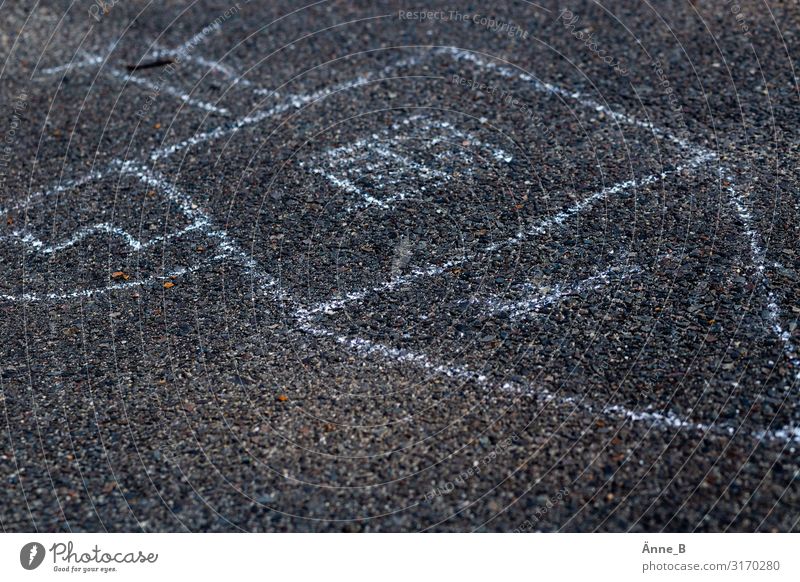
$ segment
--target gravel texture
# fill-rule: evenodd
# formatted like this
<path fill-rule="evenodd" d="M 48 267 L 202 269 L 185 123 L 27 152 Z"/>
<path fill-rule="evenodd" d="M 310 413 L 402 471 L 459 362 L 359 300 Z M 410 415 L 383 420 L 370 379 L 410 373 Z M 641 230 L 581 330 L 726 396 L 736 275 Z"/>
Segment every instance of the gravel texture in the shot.
<path fill-rule="evenodd" d="M 201 2 L 109 2 L 105 13 L 88 3 L 0 4 L 0 155 L 0 527 L 11 531 L 798 531 L 800 514 L 800 244 L 800 112 L 794 66 L 800 40 L 800 7 L 792 2 L 645 3 L 622 0 L 605 10 L 593 2 L 410 4 L 395 2 Z"/>

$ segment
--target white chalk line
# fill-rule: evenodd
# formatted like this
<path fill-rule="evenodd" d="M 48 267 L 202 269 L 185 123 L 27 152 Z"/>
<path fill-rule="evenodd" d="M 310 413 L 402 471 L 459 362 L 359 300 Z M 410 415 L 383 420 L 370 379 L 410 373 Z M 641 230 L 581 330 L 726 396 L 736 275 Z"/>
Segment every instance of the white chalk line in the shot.
<path fill-rule="evenodd" d="M 506 381 L 499 387 L 502 391 L 528 397 L 534 397 L 559 406 L 568 406 L 589 414 L 603 414 L 627 419 L 633 422 L 645 422 L 659 428 L 670 428 L 722 435 L 731 437 L 738 433 L 760 440 L 793 441 L 800 442 L 800 428 L 789 426 L 776 430 L 759 430 L 742 432 L 742 427 L 718 424 L 711 425 L 689 421 L 668 410 L 654 410 L 650 405 L 644 410 L 633 410 L 621 405 L 606 405 L 599 407 L 584 398 L 557 395 L 542 386 L 535 388 L 512 381 Z M 301 308 L 292 313 L 299 323 L 300 329 L 315 336 L 329 338 L 354 350 L 361 355 L 374 356 L 401 364 L 409 364 L 443 377 L 472 382 L 489 393 L 498 387 L 486 375 L 459 364 L 441 364 L 431 361 L 427 355 L 410 350 L 396 348 L 362 338 L 342 336 L 311 324 L 309 312 Z M 526 307 L 535 310 L 558 301 L 571 293 L 590 288 L 599 289 L 609 280 L 613 268 L 601 274 L 588 278 L 563 291 L 555 292 L 531 301 Z M 625 276 L 641 271 L 637 266 L 622 269 L 620 275 Z M 498 305 L 501 310 L 505 307 Z"/>
<path fill-rule="evenodd" d="M 643 121 L 627 114 L 616 111 L 602 104 L 587 97 L 580 92 L 567 90 L 563 88 L 540 80 L 529 74 L 487 60 L 474 53 L 454 47 L 438 47 L 436 52 L 453 56 L 457 60 L 465 60 L 473 63 L 485 69 L 493 71 L 505 78 L 515 78 L 530 83 L 533 88 L 539 92 L 553 94 L 574 101 L 588 109 L 603 113 L 607 116 L 619 122 L 644 129 L 671 141 L 683 149 L 697 154 L 704 153 L 711 153 L 709 150 L 680 138 L 648 121 Z"/>
<path fill-rule="evenodd" d="M 176 59 L 180 62 L 185 61 L 190 62 L 207 69 L 215 71 L 231 82 L 232 85 L 240 85 L 244 87 L 252 87 L 253 83 L 239 74 L 231 67 L 220 62 L 207 59 L 201 56 L 183 52 L 179 49 L 173 49 L 160 47 L 154 43 L 155 49 L 148 56 L 153 59 L 168 57 Z"/>
<path fill-rule="evenodd" d="M 310 93 L 289 96 L 283 103 L 257 114 L 240 118 L 228 126 L 224 125 L 168 146 L 156 149 L 151 155 L 149 159 L 158 160 L 170 156 L 187 148 L 232 134 L 247 126 L 256 124 L 292 109 L 297 109 L 334 94 L 366 84 L 377 78 L 376 74 L 367 72 L 349 81 Z M 502 77 L 519 78 L 530 83 L 533 88 L 539 91 L 558 95 L 573 100 L 586 107 L 599 111 L 616 120 L 626 124 L 647 129 L 658 135 L 664 136 L 680 146 L 698 153 L 702 152 L 714 155 L 710 151 L 680 139 L 648 122 L 643 122 L 629 115 L 617 112 L 585 97 L 579 92 L 566 90 L 556 86 L 542 82 L 529 75 L 487 61 L 471 53 L 459 49 L 442 47 L 436 51 L 442 54 L 449 54 L 457 59 L 468 60 L 484 68 L 498 72 Z M 385 66 L 381 72 L 385 75 L 390 74 L 397 69 L 422 62 L 424 58 L 415 57 L 407 59 L 402 59 L 390 65 Z M 271 90 L 263 89 L 265 94 L 280 96 Z M 120 160 L 113 161 L 120 164 Z"/>
<path fill-rule="evenodd" d="M 122 162 L 115 160 L 110 163 L 108 168 L 101 170 L 95 170 L 77 179 L 70 179 L 63 181 L 56 186 L 46 191 L 42 190 L 28 195 L 22 200 L 4 208 L 0 208 L 0 214 L 7 215 L 21 210 L 27 212 L 29 206 L 38 200 L 56 196 L 60 194 L 80 187 L 90 182 L 101 180 L 108 174 L 110 169 L 115 169 L 121 166 Z"/>
<path fill-rule="evenodd" d="M 476 148 L 490 151 L 496 160 L 508 163 L 513 160 L 513 155 L 499 147 L 483 142 L 470 133 L 462 131 L 446 120 L 440 120 L 432 119 L 428 114 L 414 114 L 398 122 L 393 123 L 391 127 L 393 132 L 405 129 L 409 126 L 417 133 L 393 135 L 388 129 L 381 130 L 381 134 L 388 137 L 385 141 L 394 145 L 408 141 L 424 139 L 429 146 L 444 142 L 446 137 L 454 136 Z M 373 134 L 368 138 L 364 138 L 357 140 L 351 144 L 329 149 L 321 155 L 335 159 L 340 154 L 357 154 L 360 148 L 378 148 L 378 134 Z M 432 129 L 445 130 L 449 133 L 431 138 L 428 132 Z M 446 177 L 444 172 L 439 172 Z"/>
<path fill-rule="evenodd" d="M 541 386 L 535 388 L 512 381 L 505 381 L 499 387 L 501 391 L 517 395 L 536 398 L 563 407 L 570 407 L 583 413 L 593 415 L 600 414 L 627 419 L 633 422 L 648 422 L 652 427 L 694 431 L 731 437 L 738 433 L 760 440 L 793 441 L 800 442 L 800 429 L 793 427 L 785 427 L 776 431 L 767 430 L 749 431 L 745 432 L 738 426 L 720 425 L 711 425 L 689 421 L 668 410 L 658 411 L 649 406 L 644 410 L 633 410 L 621 405 L 607 405 L 599 407 L 585 400 L 567 396 L 560 396 Z M 424 354 L 405 349 L 394 348 L 364 338 L 340 336 L 330 331 L 301 322 L 300 329 L 314 336 L 330 338 L 364 356 L 376 356 L 382 359 L 404 364 L 409 364 L 439 376 L 470 382 L 490 393 L 498 388 L 486 375 L 457 364 L 438 364 L 433 362 Z"/>
<path fill-rule="evenodd" d="M 352 203 L 344 207 L 345 212 L 350 212 L 374 205 L 388 210 L 395 202 L 416 197 L 416 193 L 399 188 L 397 194 L 381 198 L 372 195 L 354 183 L 347 175 L 353 174 L 369 173 L 370 181 L 377 184 L 382 191 L 386 190 L 386 186 L 396 186 L 402 179 L 389 177 L 390 169 L 365 161 L 369 154 L 373 153 L 385 159 L 398 162 L 405 168 L 414 170 L 419 173 L 414 177 L 429 180 L 437 178 L 447 182 L 452 178 L 449 174 L 416 161 L 392 150 L 405 142 L 420 138 L 421 136 L 393 135 L 386 129 L 379 134 L 373 134 L 348 145 L 331 148 L 320 155 L 321 161 L 310 171 L 324 176 L 333 185 L 360 198 L 360 202 Z M 449 133 L 447 140 L 440 136 L 432 138 L 426 135 L 425 140 L 430 146 L 446 141 L 459 141 L 477 148 L 489 150 L 495 159 L 508 163 L 514 158 L 501 148 L 487 145 L 470 134 L 459 130 L 447 122 L 437 122 L 427 119 L 421 115 L 414 115 L 400 123 L 393 124 L 392 131 L 398 131 L 402 126 L 424 119 L 423 124 L 416 124 L 414 128 L 428 131 L 432 129 L 445 130 Z M 342 176 L 324 168 L 342 168 L 346 175 Z M 358 169 L 353 169 L 357 162 L 361 163 Z M 425 186 L 420 186 L 418 191 L 425 191 Z M 471 166 L 466 173 L 472 174 Z M 304 161 L 301 166 L 307 165 Z"/>
<path fill-rule="evenodd" d="M 178 205 L 185 215 L 196 221 L 204 222 L 203 232 L 207 236 L 218 240 L 218 245 L 224 255 L 236 260 L 245 273 L 257 281 L 262 291 L 267 291 L 274 300 L 281 302 L 290 301 L 289 297 L 281 287 L 280 282 L 263 270 L 250 254 L 246 253 L 230 235 L 222 228 L 213 226 L 214 222 L 208 214 L 186 194 L 160 174 L 142 166 L 131 164 L 124 168 L 143 182 L 157 189 L 166 195 L 168 199 Z"/>
<path fill-rule="evenodd" d="M 210 103 L 191 97 L 190 94 L 184 92 L 165 83 L 156 83 L 149 80 L 128 72 L 108 67 L 103 67 L 100 72 L 127 83 L 128 82 L 139 85 L 151 91 L 155 94 L 165 93 L 173 96 L 177 98 L 187 105 L 209 112 L 229 117 L 230 113 L 228 109 L 216 106 Z"/>
<path fill-rule="evenodd" d="M 191 230 L 199 230 L 208 237 L 218 239 L 218 246 L 220 250 L 214 258 L 231 258 L 237 261 L 246 273 L 259 279 L 261 288 L 279 287 L 277 282 L 259 267 L 255 261 L 240 248 L 224 230 L 213 227 L 211 217 L 196 204 L 192 199 L 156 172 L 132 162 L 122 163 L 119 174 L 134 176 L 144 184 L 155 189 L 177 206 L 182 214 L 192 221 Z M 140 281 L 127 282 L 96 288 L 63 293 L 49 293 L 45 294 L 25 293 L 15 296 L 0 293 L 0 300 L 15 302 L 34 302 L 71 299 L 81 297 L 90 297 L 96 294 L 129 287 L 145 285 L 163 279 L 163 277 L 153 277 Z M 32 249 L 58 251 L 57 247 L 44 247 L 43 243 L 31 236 L 23 237 Z M 166 277 L 177 277 L 196 271 L 200 266 L 186 267 L 171 273 Z M 141 249 L 146 243 L 149 247 L 158 242 L 143 243 L 128 235 L 129 240 L 122 236 L 131 247 Z M 65 248 L 90 234 L 87 232 L 77 232 L 71 239 L 60 245 Z M 119 234 L 111 226 L 112 234 Z M 279 291 L 276 297 L 282 297 Z"/>
<path fill-rule="evenodd" d="M 213 60 L 207 59 L 201 55 L 194 55 L 194 48 L 209 36 L 202 32 L 197 34 L 188 41 L 174 48 L 165 47 L 155 42 L 150 44 L 153 49 L 147 58 L 156 59 L 166 57 L 174 58 L 180 62 L 187 61 L 216 72 L 231 81 L 233 85 L 240 85 L 248 87 L 253 86 L 253 83 L 239 74 L 231 67 L 218 60 Z M 217 32 L 222 28 L 214 30 Z"/>
<path fill-rule="evenodd" d="M 134 289 L 139 287 L 150 286 L 166 281 L 174 279 L 193 273 L 214 263 L 228 258 L 231 256 L 223 252 L 190 267 L 180 267 L 163 275 L 153 276 L 142 279 L 122 282 L 96 288 L 76 290 L 71 292 L 49 293 L 33 293 L 27 292 L 17 295 L 0 294 L 0 301 L 5 301 L 13 303 L 27 303 L 54 302 L 82 298 L 89 298 L 95 295 L 108 293 L 113 291 Z"/>
<path fill-rule="evenodd" d="M 462 366 L 433 364 L 426 355 L 393 348 L 361 338 L 348 338 L 310 325 L 307 310 L 298 307 L 292 315 L 296 318 L 301 329 L 318 336 L 332 337 L 338 343 L 349 346 L 363 354 L 375 355 L 402 363 L 410 363 L 443 376 L 475 382 L 478 386 L 487 390 L 494 390 L 487 377 Z M 256 262 L 239 247 L 224 230 L 213 229 L 206 233 L 220 239 L 222 251 L 211 260 L 235 258 L 253 278 L 262 292 L 267 292 L 273 299 L 285 302 L 293 300 L 279 289 L 275 280 L 260 269 Z M 159 189 L 169 200 L 178 205 L 186 216 L 210 224 L 210 217 L 188 196 L 156 173 L 130 163 L 123 168 L 123 172 L 133 174 L 146 184 Z M 601 409 L 603 413 L 620 416 L 636 421 L 648 421 L 655 425 L 659 424 L 678 428 L 717 432 L 723 430 L 731 435 L 735 428 L 710 427 L 696 423 L 689 423 L 670 412 L 634 411 L 617 405 Z M 27 293 L 24 300 L 31 301 L 86 297 L 97 293 L 138 286 L 184 275 L 196 271 L 205 265 L 201 264 L 186 268 L 181 268 L 163 277 L 151 278 L 145 281 L 119 283 L 101 289 L 76 291 L 66 296 L 62 294 L 49 294 L 42 296 Z M 544 388 L 532 393 L 530 389 L 515 383 L 505 382 L 501 390 L 532 395 L 562 405 L 577 405 L 587 412 L 593 412 L 591 405 L 568 397 L 557 397 Z M 764 430 L 759 438 L 774 439 L 780 436 Z M 599 281 L 608 275 L 601 274 L 586 281 Z M 11 298 L 2 294 L 1 299 Z"/>
<path fill-rule="evenodd" d="M 656 173 L 639 180 L 631 179 L 600 190 L 574 204 L 568 208 L 541 220 L 530 228 L 519 232 L 514 236 L 507 239 L 489 244 L 477 253 L 452 258 L 439 265 L 432 264 L 425 267 L 416 268 L 409 273 L 392 279 L 373 287 L 347 293 L 340 297 L 313 305 L 305 310 L 308 315 L 323 313 L 329 315 L 353 302 L 359 301 L 372 294 L 390 292 L 424 278 L 436 276 L 471 261 L 476 254 L 489 254 L 501 249 L 515 246 L 532 237 L 539 236 L 562 224 L 568 219 L 606 197 L 621 193 L 633 188 L 639 188 L 664 179 L 671 174 L 679 173 L 685 170 L 694 169 L 714 157 L 711 153 L 702 153 L 671 170 Z"/>
<path fill-rule="evenodd" d="M 55 254 L 79 244 L 85 239 L 95 235 L 104 233 L 118 238 L 133 250 L 140 251 L 181 236 L 192 231 L 205 227 L 206 223 L 198 221 L 171 233 L 154 237 L 146 241 L 141 241 L 124 229 L 115 226 L 109 223 L 99 223 L 84 227 L 74 232 L 71 238 L 56 244 L 48 245 L 29 232 L 13 231 L 10 236 L 0 237 L 0 240 L 13 238 L 25 244 L 29 250 L 43 254 Z"/>
<path fill-rule="evenodd" d="M 103 63 L 105 59 L 103 57 L 96 55 L 88 55 L 79 61 L 74 61 L 61 65 L 43 69 L 38 72 L 41 75 L 49 76 L 71 70 L 89 67 L 99 65 Z"/>
<path fill-rule="evenodd" d="M 496 160 L 509 163 L 513 160 L 513 155 L 509 153 L 502 148 L 487 144 L 480 140 L 470 133 L 460 130 L 448 121 L 426 119 L 421 128 L 426 131 L 433 127 L 437 129 L 446 129 L 461 140 L 466 142 L 472 147 L 491 151 L 492 155 Z M 444 137 L 438 136 L 428 141 L 429 145 L 435 145 L 444 141 Z M 403 125 L 412 123 L 421 118 L 420 114 L 407 119 L 402 122 Z M 394 124 L 392 128 L 399 129 L 399 124 Z"/>
<path fill-rule="evenodd" d="M 220 126 L 210 131 L 197 134 L 185 140 L 155 150 L 150 156 L 150 160 L 158 160 L 172 155 L 187 148 L 232 134 L 247 126 L 259 123 L 269 118 L 292 109 L 297 109 L 331 95 L 369 83 L 378 76 L 373 73 L 367 72 L 349 81 L 310 93 L 289 96 L 283 103 L 257 114 L 238 119 L 229 126 Z M 571 92 L 549 84 L 545 84 L 531 76 L 484 60 L 471 53 L 458 49 L 443 48 L 436 51 L 442 54 L 448 54 L 459 59 L 465 59 L 487 69 L 496 71 L 502 76 L 511 78 L 518 77 L 529 82 L 538 91 L 556 94 L 575 101 L 584 106 L 603 112 L 607 115 L 623 123 L 648 129 L 659 135 L 663 135 L 680 146 L 692 150 L 697 154 L 702 152 L 713 157 L 714 154 L 698 146 L 691 145 L 648 122 L 642 122 L 626 114 L 616 112 L 604 106 L 586 98 L 580 92 Z M 382 74 L 387 75 L 402 67 L 413 66 L 425 59 L 418 57 L 413 57 L 408 59 L 402 59 L 383 68 Z M 69 189 L 71 185 L 67 183 L 58 186 L 49 191 L 37 193 L 28 197 L 28 201 L 34 197 L 47 196 Z M 98 172 L 93 173 L 74 182 L 83 183 L 95 178 Z M 123 160 L 112 160 L 110 167 L 123 164 Z M 265 90 L 272 95 L 278 96 L 271 91 Z"/>
<path fill-rule="evenodd" d="M 140 60 L 145 61 L 167 57 L 182 61 L 190 62 L 204 68 L 218 72 L 232 83 L 252 88 L 253 83 L 240 75 L 233 68 L 218 61 L 209 60 L 202 56 L 194 55 L 182 46 L 175 48 L 163 47 L 154 42 L 149 45 L 154 48 Z M 87 54 L 82 60 L 42 69 L 38 73 L 39 75 L 50 76 L 68 71 L 102 65 L 111 53 L 110 50 L 105 56 L 94 54 Z M 260 87 L 257 94 L 263 94 L 269 90 Z"/>
<path fill-rule="evenodd" d="M 395 278 L 375 288 L 350 293 L 343 298 L 327 301 L 310 308 L 299 308 L 294 314 L 304 330 L 315 335 L 330 337 L 364 354 L 374 355 L 401 363 L 409 363 L 443 376 L 472 381 L 483 388 L 492 389 L 485 376 L 460 366 L 434 364 L 423 354 L 391 347 L 357 337 L 340 336 L 311 324 L 312 316 L 321 313 L 331 315 L 351 302 L 359 300 L 370 293 L 395 289 L 420 277 L 437 275 L 466 261 L 462 259 L 449 261 L 438 267 L 433 265 L 417 270 L 410 275 Z M 649 422 L 655 426 L 694 430 L 734 436 L 741 427 L 713 425 L 689 422 L 670 411 L 654 411 L 650 408 L 643 411 L 634 411 L 620 405 L 608 405 L 600 409 L 602 413 L 623 417 L 635 422 Z M 615 269 L 610 269 L 600 274 L 589 278 L 563 291 L 558 285 L 556 291 L 547 295 L 512 303 L 506 303 L 488 300 L 490 312 L 508 311 L 512 317 L 519 317 L 561 300 L 565 295 L 603 287 Z M 639 181 L 633 180 L 620 183 L 598 192 L 568 209 L 559 213 L 545 224 L 540 224 L 523 235 L 487 246 L 486 250 L 490 252 L 506 246 L 515 244 L 529 236 L 546 232 L 551 226 L 560 224 L 569 217 L 584 209 L 597 199 L 665 178 L 668 172 L 662 172 Z M 778 430 L 748 431 L 747 435 L 762 440 L 794 441 L 800 442 L 800 428 L 788 425 Z M 717 157 L 714 153 L 701 149 L 691 160 L 671 171 L 677 174 L 685 169 L 693 169 Z M 557 398 L 546 390 L 536 388 L 535 395 L 550 401 L 555 400 L 559 405 L 576 404 L 574 398 Z M 505 383 L 502 389 L 521 394 L 522 386 L 512 383 Z M 595 413 L 593 404 L 581 401 L 577 404 L 586 412 Z M 620 273 L 623 278 L 641 270 L 633 266 Z"/>
<path fill-rule="evenodd" d="M 720 167 L 718 173 L 724 189 L 729 195 L 729 199 L 744 227 L 744 233 L 749 242 L 751 259 L 758 275 L 757 285 L 763 288 L 767 298 L 767 308 L 771 329 L 782 342 L 784 354 L 795 371 L 794 381 L 800 381 L 800 359 L 797 348 L 792 341 L 790 332 L 781 326 L 781 311 L 777 297 L 771 289 L 771 285 L 766 272 L 766 253 L 761 245 L 760 236 L 752 225 L 753 220 L 752 215 L 740 191 L 732 174 L 728 168 Z"/>
<path fill-rule="evenodd" d="M 658 135 L 662 135 L 682 147 L 696 152 L 702 152 L 702 157 L 709 159 L 716 157 L 713 153 L 680 139 L 648 122 L 643 122 L 623 113 L 619 113 L 586 98 L 580 92 L 570 92 L 547 83 L 543 83 L 527 74 L 519 74 L 510 69 L 483 60 L 470 53 L 456 49 L 444 49 L 459 58 L 465 58 L 485 68 L 498 71 L 502 76 L 519 78 L 530 82 L 535 88 L 575 100 L 583 105 L 604 113 L 617 121 L 648 129 Z M 151 155 L 151 159 L 160 159 L 202 142 L 215 139 L 234 132 L 247 125 L 253 124 L 286 111 L 293 107 L 297 108 L 340 91 L 355 87 L 370 81 L 372 75 L 366 74 L 352 81 L 340 84 L 327 90 L 323 89 L 313 93 L 301 96 L 294 96 L 289 102 L 256 115 L 243 118 L 234 123 L 232 128 L 221 127 L 156 151 Z M 656 413 L 629 412 L 630 419 L 641 420 L 643 414 L 647 415 Z M 431 275 L 444 271 L 443 266 L 428 269 Z M 788 426 L 784 431 L 787 436 L 796 435 L 797 431 Z M 663 422 L 669 421 L 671 413 L 666 416 L 659 414 L 655 418 Z M 396 282 L 390 282 L 383 287 L 394 286 Z M 678 420 L 679 426 L 684 426 L 683 421 Z M 606 410 L 614 411 L 614 406 Z M 269 286 L 273 286 L 275 282 L 270 282 Z"/>
<path fill-rule="evenodd" d="M 86 53 L 86 57 L 81 61 L 39 71 L 43 75 L 52 75 L 68 70 L 93 66 L 100 66 L 99 71 L 108 77 L 125 82 L 129 82 L 143 87 L 155 94 L 165 93 L 177 98 L 187 105 L 205 111 L 229 117 L 231 111 L 193 97 L 189 94 L 163 82 L 155 83 L 131 72 L 125 71 L 108 66 L 102 66 L 107 57 L 96 54 Z"/>
<path fill-rule="evenodd" d="M 420 173 L 424 179 L 429 179 L 433 177 L 439 178 L 444 180 L 448 180 L 452 177 L 446 173 L 411 159 L 406 156 L 380 146 L 380 144 L 376 144 L 370 149 L 378 155 L 386 159 L 390 159 L 416 171 Z"/>
<path fill-rule="evenodd" d="M 596 275 L 591 276 L 576 283 L 565 287 L 562 283 L 554 285 L 552 290 L 544 294 L 540 293 L 517 301 L 510 301 L 499 299 L 495 296 L 479 299 L 470 300 L 470 304 L 483 304 L 487 312 L 492 314 L 505 313 L 512 319 L 518 319 L 532 313 L 537 313 L 542 309 L 558 302 L 569 296 L 599 289 L 606 286 L 616 277 L 618 281 L 623 281 L 632 275 L 641 272 L 641 268 L 636 265 L 627 265 L 620 267 L 611 267 Z"/>
<path fill-rule="evenodd" d="M 319 336 L 331 337 L 338 343 L 349 346 L 362 354 L 378 356 L 401 363 L 409 363 L 445 377 L 471 381 L 480 387 L 490 391 L 494 388 L 485 375 L 473 371 L 463 366 L 434 364 L 426 355 L 390 347 L 361 338 L 340 336 L 309 324 L 309 311 L 301 308 L 292 313 L 304 331 Z M 648 422 L 657 426 L 733 435 L 738 428 L 689 422 L 668 411 L 635 411 L 619 405 L 603 407 L 600 411 L 605 414 L 627 418 L 635 422 Z M 217 255 L 213 260 L 236 257 L 249 273 L 258 277 L 258 286 L 264 291 L 269 289 L 274 298 L 287 301 L 286 295 L 277 295 L 274 289 L 276 282 L 260 270 L 251 257 L 247 256 L 223 231 L 212 231 L 222 242 L 223 253 Z M 162 277 L 153 277 L 143 281 L 121 283 L 98 289 L 77 291 L 69 294 L 23 294 L 23 301 L 35 301 L 87 297 L 99 293 L 149 284 L 170 278 L 174 278 L 198 270 L 203 265 L 196 265 L 189 268 L 182 268 Z M 165 182 L 161 177 L 131 165 L 123 170 L 136 175 L 147 184 L 167 192 L 168 198 L 183 208 L 186 214 L 193 217 L 206 218 L 206 214 L 191 202 L 191 198 Z M 558 397 L 543 388 L 531 392 L 530 388 L 510 381 L 501 386 L 501 390 L 542 398 L 560 405 L 579 406 L 584 412 L 595 413 L 595 406 L 569 397 Z M 777 440 L 800 440 L 800 431 L 793 427 L 785 427 L 777 431 L 758 431 L 751 434 L 759 439 Z M 570 289 L 577 290 L 607 279 L 610 271 L 585 280 Z M 559 292 L 530 302 L 528 307 L 534 307 L 558 300 L 564 293 Z M 6 295 L 0 295 L 0 299 L 16 299 Z"/>
<path fill-rule="evenodd" d="M 368 84 L 373 81 L 380 78 L 379 74 L 367 72 L 351 80 L 328 87 L 309 93 L 289 96 L 281 103 L 259 113 L 238 119 L 229 126 L 221 126 L 210 131 L 198 134 L 187 139 L 167 147 L 157 149 L 151 154 L 150 159 L 155 160 L 170 156 L 189 147 L 230 135 L 248 126 L 256 124 L 291 110 L 298 109 L 324 99 L 334 94 Z M 381 70 L 380 75 L 389 75 L 397 69 L 418 63 L 420 59 L 412 58 L 398 61 L 391 65 L 386 66 Z M 269 94 L 273 94 L 270 90 Z"/>
<path fill-rule="evenodd" d="M 386 209 L 390 208 L 392 203 L 404 197 L 403 195 L 397 195 L 389 197 L 384 200 L 376 198 L 357 186 L 347 178 L 337 176 L 331 173 L 326 172 L 319 168 L 312 169 L 312 171 L 323 176 L 333 185 L 349 193 L 355 194 L 361 199 L 360 203 L 350 204 L 344 207 L 345 212 L 351 212 L 357 209 L 375 206 Z"/>
<path fill-rule="evenodd" d="M 406 136 L 392 136 L 382 141 L 378 141 L 378 136 L 374 134 L 369 138 L 361 139 L 348 146 L 342 146 L 328 150 L 321 155 L 327 159 L 329 167 L 342 166 L 348 166 L 355 161 L 362 161 L 371 151 L 384 158 L 399 162 L 424 174 L 446 179 L 450 178 L 449 174 L 415 161 L 390 149 L 389 148 L 408 140 Z M 384 136 L 389 134 L 384 129 Z M 301 165 L 305 165 L 304 161 Z"/>
<path fill-rule="evenodd" d="M 348 204 L 344 208 L 345 212 L 350 212 L 374 205 L 386 209 L 391 208 L 394 202 L 401 201 L 414 196 L 408 192 L 403 190 L 396 194 L 380 199 L 369 194 L 364 189 L 357 186 L 347 177 L 338 176 L 321 168 L 317 167 L 312 169 L 313 173 L 321 174 L 333 185 L 349 193 L 355 194 L 361 198 L 360 202 Z M 399 161 L 408 167 L 413 168 L 422 174 L 425 179 L 442 174 L 445 180 L 450 179 L 447 175 L 406 158 L 401 155 L 383 148 L 376 146 L 367 148 L 382 157 Z M 371 180 L 379 182 L 382 190 L 385 185 L 391 186 L 397 184 L 397 179 L 386 180 L 384 174 L 372 173 L 382 169 L 370 163 L 366 163 L 364 167 L 370 174 Z M 328 165 L 345 166 L 345 173 L 360 173 L 352 168 L 359 158 L 337 158 L 330 161 Z M 362 152 L 361 158 L 365 156 L 367 152 Z M 426 187 L 422 186 L 420 190 L 424 191 Z"/>
<path fill-rule="evenodd" d="M 144 59 L 156 59 L 166 56 L 191 62 L 218 72 L 236 84 L 240 84 L 244 86 L 253 86 L 251 82 L 235 72 L 232 68 L 219 61 L 214 61 L 192 54 L 195 48 L 206 41 L 211 35 L 220 33 L 224 22 L 220 23 L 215 21 L 197 33 L 188 40 L 175 48 L 162 47 L 157 42 L 152 42 L 148 45 L 154 48 Z M 42 69 L 38 74 L 51 75 L 77 68 L 81 68 L 101 64 L 110 54 L 115 43 L 112 43 L 105 57 L 97 55 L 78 62 L 72 62 L 50 68 Z"/>

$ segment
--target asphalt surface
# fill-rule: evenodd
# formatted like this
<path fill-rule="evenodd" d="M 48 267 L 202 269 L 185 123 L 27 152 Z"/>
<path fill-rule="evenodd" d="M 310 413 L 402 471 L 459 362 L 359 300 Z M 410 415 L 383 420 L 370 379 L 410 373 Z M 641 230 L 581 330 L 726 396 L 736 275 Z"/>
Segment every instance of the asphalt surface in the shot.
<path fill-rule="evenodd" d="M 395 2 L 229 3 L 220 1 L 88 3 L 1 4 L 0 162 L 0 527 L 13 531 L 798 531 L 800 514 L 800 302 L 798 88 L 794 67 L 800 43 L 800 7 L 794 2 L 623 2 L 605 8 L 593 3 L 407 4 Z"/>

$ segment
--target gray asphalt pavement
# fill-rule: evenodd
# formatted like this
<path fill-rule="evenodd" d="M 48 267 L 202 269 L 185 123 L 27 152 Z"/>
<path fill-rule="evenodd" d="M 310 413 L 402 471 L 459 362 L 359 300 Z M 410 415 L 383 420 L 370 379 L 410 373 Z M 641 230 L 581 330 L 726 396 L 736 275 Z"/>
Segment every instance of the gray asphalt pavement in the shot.
<path fill-rule="evenodd" d="M 798 531 L 800 518 L 800 194 L 798 86 L 794 68 L 800 44 L 800 6 L 795 2 L 584 2 L 427 3 L 377 2 L 98 2 L 0 3 L 0 527 L 9 531 Z"/>

